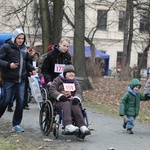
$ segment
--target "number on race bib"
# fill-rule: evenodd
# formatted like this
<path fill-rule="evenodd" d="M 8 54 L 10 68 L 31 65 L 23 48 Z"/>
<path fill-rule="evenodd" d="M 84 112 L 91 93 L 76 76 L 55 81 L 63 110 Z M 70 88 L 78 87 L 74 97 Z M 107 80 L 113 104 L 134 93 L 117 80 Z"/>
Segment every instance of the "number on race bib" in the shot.
<path fill-rule="evenodd" d="M 73 83 L 63 83 L 64 89 L 66 91 L 75 91 L 75 84 Z"/>
<path fill-rule="evenodd" d="M 65 65 L 63 64 L 55 64 L 54 72 L 57 73 L 62 73 L 64 69 Z"/>

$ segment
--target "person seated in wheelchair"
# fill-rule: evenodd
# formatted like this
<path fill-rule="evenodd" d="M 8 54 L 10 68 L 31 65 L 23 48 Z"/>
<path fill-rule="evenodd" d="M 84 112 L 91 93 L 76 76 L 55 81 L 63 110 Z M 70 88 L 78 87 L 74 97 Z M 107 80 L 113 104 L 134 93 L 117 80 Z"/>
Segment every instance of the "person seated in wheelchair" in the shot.
<path fill-rule="evenodd" d="M 91 134 L 90 130 L 87 127 L 84 120 L 81 108 L 82 91 L 80 85 L 76 79 L 75 81 L 75 69 L 73 65 L 69 64 L 64 67 L 64 72 L 54 79 L 49 89 L 49 92 L 50 96 L 56 99 L 56 108 L 57 108 L 63 111 L 63 120 L 64 130 L 66 134 L 69 133 L 81 132 L 84 136 Z M 73 118 L 73 122 L 72 122 L 72 118 Z M 74 121 L 74 124 L 71 124 L 73 123 Z"/>

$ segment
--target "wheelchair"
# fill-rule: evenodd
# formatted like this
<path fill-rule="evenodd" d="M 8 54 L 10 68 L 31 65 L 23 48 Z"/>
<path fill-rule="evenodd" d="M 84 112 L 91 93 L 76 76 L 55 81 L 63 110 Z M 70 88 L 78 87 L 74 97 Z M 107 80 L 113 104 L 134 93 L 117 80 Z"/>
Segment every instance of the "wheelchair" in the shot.
<path fill-rule="evenodd" d="M 47 100 L 45 101 L 44 101 L 41 107 L 39 117 L 39 122 L 40 128 L 43 134 L 47 136 L 52 132 L 53 134 L 53 136 L 56 140 L 59 136 L 59 128 L 62 123 L 62 134 L 65 135 L 72 135 L 71 133 L 67 134 L 66 132 L 65 134 L 63 123 L 63 111 L 61 110 L 57 110 L 55 106 L 55 102 L 52 102 L 55 100 Z M 89 126 L 87 114 L 86 109 L 81 107 L 81 109 L 85 123 L 87 127 Z M 76 133 L 75 132 L 76 137 L 84 140 L 85 136 L 86 135 L 83 135 L 80 131 Z M 74 122 L 73 123 L 74 125 Z"/>
<path fill-rule="evenodd" d="M 44 100 L 45 102 L 48 98 L 48 89 L 47 88 L 49 87 L 41 87 L 40 89 L 43 102 Z"/>
<path fill-rule="evenodd" d="M 40 89 L 43 102 L 44 100 L 45 102 L 48 98 L 48 88 L 49 88 L 46 84 L 44 80 L 44 76 L 43 75 L 40 79 L 39 85 L 40 83 Z"/>

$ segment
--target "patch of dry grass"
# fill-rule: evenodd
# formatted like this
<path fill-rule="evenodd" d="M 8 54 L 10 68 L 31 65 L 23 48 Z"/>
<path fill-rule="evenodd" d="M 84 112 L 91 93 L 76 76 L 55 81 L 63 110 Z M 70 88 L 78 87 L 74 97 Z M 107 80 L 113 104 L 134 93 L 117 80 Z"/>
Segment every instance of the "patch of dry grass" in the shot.
<path fill-rule="evenodd" d="M 127 90 L 127 88 L 129 85 L 130 81 L 121 81 L 117 78 L 105 78 L 97 77 L 91 82 L 94 89 L 95 90 L 88 90 L 84 91 L 84 97 L 86 105 L 92 106 L 92 107 L 97 109 L 102 112 L 105 113 L 113 115 L 118 116 L 118 113 L 120 101 L 123 95 Z M 150 101 L 144 101 L 146 102 L 141 102 L 141 108 L 138 118 L 137 116 L 137 120 L 142 121 L 140 122 L 150 123 Z M 142 85 L 140 92 L 143 93 L 144 88 L 146 81 L 141 81 Z"/>

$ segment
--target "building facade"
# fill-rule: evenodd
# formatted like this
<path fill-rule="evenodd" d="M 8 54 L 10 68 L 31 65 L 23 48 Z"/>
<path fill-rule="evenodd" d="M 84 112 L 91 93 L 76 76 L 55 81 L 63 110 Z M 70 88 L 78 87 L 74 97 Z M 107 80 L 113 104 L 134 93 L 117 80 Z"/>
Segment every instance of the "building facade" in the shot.
<path fill-rule="evenodd" d="M 126 1 L 120 0 L 85 0 L 85 36 L 91 38 L 95 30 L 94 38 L 93 42 L 98 50 L 110 55 L 109 65 L 110 69 L 115 68 L 118 61 L 121 61 L 122 57 L 123 48 L 124 28 L 123 29 L 125 18 Z M 34 43 L 34 45 L 38 45 L 42 44 L 41 31 L 37 16 L 40 12 L 37 12 L 37 8 L 38 0 L 34 0 L 28 5 L 27 9 L 22 9 L 25 4 L 25 0 L 19 0 L 21 1 L 13 0 L 6 0 L 0 4 L 1 9 L 0 22 L 0 32 L 11 32 L 13 28 L 20 27 L 24 27 L 25 32 L 27 33 L 28 39 L 28 43 L 30 44 Z M 147 44 L 148 38 L 149 36 L 146 31 L 149 30 L 147 15 L 145 12 L 134 8 L 134 32 L 132 48 L 131 57 L 131 61 L 130 66 L 138 65 L 138 61 L 143 51 Z M 64 10 L 68 16 L 71 21 L 74 22 L 74 0 L 64 0 L 65 5 Z M 63 31 L 62 35 L 67 36 L 73 39 L 74 34 L 74 30 L 72 26 L 68 24 L 64 17 L 63 27 Z M 145 58 L 145 62 L 143 66 L 143 70 L 144 69 L 150 66 L 149 52 Z M 85 46 L 89 44 L 85 42 Z M 36 34 L 36 38 L 34 38 Z"/>
<path fill-rule="evenodd" d="M 97 28 L 96 33 L 95 31 L 94 39 L 93 43 L 95 44 L 96 48 L 109 55 L 110 55 L 110 60 L 109 65 L 110 69 L 115 68 L 117 64 L 118 61 L 121 61 L 122 57 L 123 48 L 124 30 L 125 13 L 126 7 L 126 1 L 118 0 L 119 1 L 111 0 L 107 1 L 101 0 L 85 0 L 85 23 L 86 27 L 85 31 L 85 36 L 90 38 L 90 33 L 92 37 L 92 34 L 95 30 Z M 146 17 L 150 15 L 149 14 L 145 14 L 145 12 L 141 10 L 134 8 L 134 16 L 133 31 L 134 29 L 132 48 L 131 55 L 131 59 L 130 66 L 132 67 L 136 65 L 137 67 L 139 62 L 139 61 L 145 47 L 146 47 L 149 35 L 148 36 L 149 25 L 150 27 L 149 18 Z M 66 4 L 68 9 L 66 14 L 71 14 L 68 16 L 73 16 L 72 13 L 74 4 L 74 0 L 66 0 Z M 65 23 L 66 28 L 64 29 L 65 31 L 65 35 L 68 36 L 72 37 L 73 35 L 73 29 L 71 30 Z M 147 54 L 143 67 L 144 71 L 150 64 L 149 54 Z M 146 8 L 148 6 L 142 6 Z M 85 45 L 87 44 L 86 42 Z"/>

